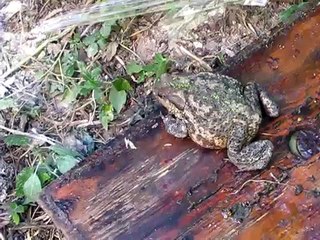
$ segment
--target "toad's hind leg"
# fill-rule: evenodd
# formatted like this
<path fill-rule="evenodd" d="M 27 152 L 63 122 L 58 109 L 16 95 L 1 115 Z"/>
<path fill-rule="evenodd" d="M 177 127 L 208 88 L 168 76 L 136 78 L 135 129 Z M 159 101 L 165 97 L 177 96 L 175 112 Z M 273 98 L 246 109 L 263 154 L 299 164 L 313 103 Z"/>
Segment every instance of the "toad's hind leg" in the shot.
<path fill-rule="evenodd" d="M 257 83 L 250 82 L 245 86 L 244 90 L 244 94 L 252 108 L 254 109 L 258 109 L 260 108 L 259 103 L 259 98 L 261 102 L 264 109 L 268 116 L 273 117 L 278 117 L 279 115 L 279 108 L 277 104 L 273 101 L 265 90 Z"/>
<path fill-rule="evenodd" d="M 237 166 L 240 171 L 259 170 L 265 168 L 268 164 L 271 158 L 272 154 L 274 148 L 272 142 L 268 140 L 260 140 L 252 143 L 244 147 L 244 145 L 246 142 L 247 126 L 245 122 L 238 121 L 233 124 L 233 127 L 228 142 L 228 149 L 227 153 L 230 162 Z"/>

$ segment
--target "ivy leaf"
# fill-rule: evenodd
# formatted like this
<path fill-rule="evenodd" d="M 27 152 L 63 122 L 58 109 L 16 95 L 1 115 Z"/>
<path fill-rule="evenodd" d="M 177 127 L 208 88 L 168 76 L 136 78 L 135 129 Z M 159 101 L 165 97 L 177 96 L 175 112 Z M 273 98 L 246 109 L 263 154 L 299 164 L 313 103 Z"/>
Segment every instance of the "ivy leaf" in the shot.
<path fill-rule="evenodd" d="M 108 129 L 108 126 L 111 121 L 113 121 L 114 118 L 113 109 L 112 105 L 110 105 L 104 104 L 101 109 L 100 111 L 99 118 L 102 124 L 105 129 Z"/>
<path fill-rule="evenodd" d="M 66 156 L 59 156 L 56 160 L 57 167 L 59 171 L 63 174 L 67 172 L 71 169 L 77 164 L 78 160 L 74 157 L 69 155 L 64 155 Z"/>
<path fill-rule="evenodd" d="M 98 52 L 99 51 L 99 47 L 97 43 L 94 43 L 90 44 L 86 50 L 88 57 L 91 58 L 95 56 Z"/>
<path fill-rule="evenodd" d="M 135 63 L 131 63 L 127 65 L 126 70 L 127 68 L 127 73 L 130 75 L 136 73 L 140 73 L 143 69 L 143 67 L 142 66 Z"/>
<path fill-rule="evenodd" d="M 116 111 L 119 114 L 126 102 L 127 97 L 127 93 L 123 90 L 119 91 L 113 86 L 110 91 L 109 96 L 109 100 L 111 103 L 113 107 Z"/>
<path fill-rule="evenodd" d="M 25 183 L 30 177 L 33 173 L 34 172 L 34 168 L 30 167 L 27 167 L 23 169 L 22 170 L 17 176 L 16 181 L 16 195 L 17 197 L 21 197 L 24 196 L 24 192 L 23 187 Z"/>
<path fill-rule="evenodd" d="M 21 135 L 12 134 L 10 135 L 9 135 L 4 138 L 4 142 L 9 146 L 25 146 L 29 144 L 30 144 L 30 139 L 28 137 Z"/>
<path fill-rule="evenodd" d="M 123 90 L 125 91 L 129 91 L 133 90 L 130 84 L 126 79 L 120 77 L 118 78 L 113 82 L 113 86 L 119 91 Z"/>
<path fill-rule="evenodd" d="M 13 98 L 4 98 L 0 100 L 0 111 L 3 110 L 10 108 L 12 108 L 16 106 L 15 102 Z"/>
<path fill-rule="evenodd" d="M 38 198 L 42 190 L 40 179 L 36 173 L 33 173 L 24 184 L 23 187 L 24 194 L 26 198 L 26 202 L 35 202 Z"/>

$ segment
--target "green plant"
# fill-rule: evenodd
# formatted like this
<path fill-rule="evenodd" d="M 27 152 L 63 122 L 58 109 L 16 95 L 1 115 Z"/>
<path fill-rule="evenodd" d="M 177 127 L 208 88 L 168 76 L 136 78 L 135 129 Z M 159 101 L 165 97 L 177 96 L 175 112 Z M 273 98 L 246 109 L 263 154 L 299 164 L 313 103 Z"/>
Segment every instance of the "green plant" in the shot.
<path fill-rule="evenodd" d="M 5 142 L 7 146 L 26 146 L 30 144 L 30 139 L 28 137 L 16 134 L 12 134 L 10 135 L 9 135 L 4 138 L 4 142 Z"/>
<path fill-rule="evenodd" d="M 150 77 L 155 76 L 158 80 L 161 76 L 161 75 L 167 72 L 169 63 L 169 60 L 163 56 L 161 54 L 157 53 L 154 58 L 152 62 L 150 64 L 143 66 L 136 63 L 130 63 L 127 67 L 127 72 L 130 76 L 132 74 L 136 74 L 139 76 L 138 79 L 138 83 L 144 82 L 147 77 Z"/>
<path fill-rule="evenodd" d="M 83 43 L 86 47 L 86 51 L 89 58 L 91 58 L 95 56 L 95 55 L 107 45 L 107 39 L 111 33 L 112 27 L 115 23 L 115 21 L 111 22 L 110 21 L 108 22 L 104 22 L 101 27 L 101 28 L 97 30 L 90 35 L 86 37 L 83 39 Z"/>
<path fill-rule="evenodd" d="M 11 220 L 12 220 L 14 224 L 18 225 L 20 222 L 20 214 L 25 212 L 25 207 L 22 205 L 20 205 L 15 202 L 14 202 L 10 204 L 10 210 L 9 208 L 10 212 L 9 210 L 11 216 Z"/>
<path fill-rule="evenodd" d="M 63 74 L 68 77 L 73 77 L 76 71 L 78 57 L 78 53 L 77 51 L 73 51 L 69 50 L 70 51 L 65 51 L 61 60 L 62 64 L 62 66 L 61 64 Z"/>
<path fill-rule="evenodd" d="M 11 203 L 10 207 L 11 219 L 15 224 L 19 224 L 20 220 L 20 214 L 24 212 L 28 208 L 30 204 L 36 202 L 44 187 L 61 174 L 65 173 L 75 166 L 83 157 L 78 153 L 72 150 L 58 145 L 54 145 L 49 148 L 45 149 L 34 149 L 32 153 L 37 160 L 37 165 L 23 168 L 18 174 L 16 178 L 16 184 L 15 188 L 16 192 L 16 197 L 19 199 L 15 202 Z"/>

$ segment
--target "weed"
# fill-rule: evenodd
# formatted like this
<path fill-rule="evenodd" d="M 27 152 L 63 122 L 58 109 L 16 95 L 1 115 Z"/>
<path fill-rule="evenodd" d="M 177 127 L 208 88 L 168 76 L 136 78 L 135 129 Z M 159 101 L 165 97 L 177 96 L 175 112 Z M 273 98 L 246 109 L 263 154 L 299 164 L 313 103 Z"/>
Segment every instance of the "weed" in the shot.
<path fill-rule="evenodd" d="M 169 63 L 169 60 L 161 55 L 162 54 L 157 53 L 154 58 L 153 62 L 145 66 L 140 65 L 136 63 L 132 63 L 127 66 L 127 72 L 129 75 L 134 74 L 138 74 L 139 78 L 138 79 L 138 83 L 144 82 L 147 77 L 151 77 L 154 76 L 158 79 L 159 79 L 161 75 L 167 72 Z"/>

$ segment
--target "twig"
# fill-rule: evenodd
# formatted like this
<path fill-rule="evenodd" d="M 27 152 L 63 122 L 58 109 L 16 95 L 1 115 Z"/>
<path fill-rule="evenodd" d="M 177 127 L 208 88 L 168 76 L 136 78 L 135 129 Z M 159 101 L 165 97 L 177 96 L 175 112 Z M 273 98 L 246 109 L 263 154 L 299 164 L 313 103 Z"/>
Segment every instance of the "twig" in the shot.
<path fill-rule="evenodd" d="M 60 142 L 56 141 L 58 140 L 51 139 L 47 137 L 44 135 L 28 133 L 17 130 L 11 129 L 6 127 L 2 125 L 0 125 L 0 129 L 4 130 L 13 134 L 21 135 L 24 136 L 28 137 L 41 141 L 43 141 L 51 145 L 55 145 Z"/>
<path fill-rule="evenodd" d="M 38 228 L 51 229 L 55 229 L 55 227 L 52 223 L 51 225 L 44 224 L 40 225 L 42 224 L 37 224 L 33 225 L 22 225 L 15 227 L 9 228 L 12 230 L 18 230 L 29 229 Z"/>
<path fill-rule="evenodd" d="M 123 44 L 121 43 L 119 43 L 120 46 L 131 53 L 136 57 L 138 58 L 141 63 L 146 64 L 144 62 L 139 55 L 129 48 Z"/>
<path fill-rule="evenodd" d="M 100 120 L 91 121 L 89 120 L 78 120 L 80 121 L 75 121 L 69 124 L 69 127 L 76 126 L 76 128 L 82 128 L 90 126 L 94 126 L 99 125 L 101 124 Z"/>
<path fill-rule="evenodd" d="M 193 54 L 185 48 L 183 46 L 179 45 L 180 50 L 184 53 L 187 54 L 187 55 L 200 63 L 202 67 L 203 67 L 207 70 L 209 71 L 213 71 L 211 67 L 205 62 L 201 59 Z"/>
<path fill-rule="evenodd" d="M 122 66 L 125 70 L 127 72 L 126 66 L 123 60 L 117 55 L 116 54 L 115 58 Z M 131 79 L 135 82 L 137 82 L 137 81 L 133 75 L 130 75 Z"/>

